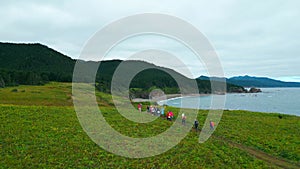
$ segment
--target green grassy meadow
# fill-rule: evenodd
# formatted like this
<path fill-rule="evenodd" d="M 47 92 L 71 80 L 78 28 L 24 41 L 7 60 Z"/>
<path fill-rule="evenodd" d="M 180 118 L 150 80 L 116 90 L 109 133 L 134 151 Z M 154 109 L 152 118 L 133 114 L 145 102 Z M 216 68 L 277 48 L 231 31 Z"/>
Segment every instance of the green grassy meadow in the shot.
<path fill-rule="evenodd" d="M 68 83 L 60 83 L 54 82 L 41 86 L 22 86 L 0 89 L 0 153 L 0 168 L 286 168 L 298 168 L 300 164 L 300 117 L 284 115 L 280 119 L 277 113 L 270 114 L 242 111 L 225 111 L 218 127 L 212 137 L 206 142 L 202 144 L 198 143 L 199 134 L 192 130 L 188 134 L 181 142 L 170 150 L 160 155 L 141 159 L 131 159 L 112 154 L 104 150 L 91 140 L 83 130 L 78 120 L 72 104 L 72 85 Z M 134 137 L 149 137 L 162 132 L 173 124 L 160 117 L 149 124 L 139 124 L 129 121 L 120 115 L 114 107 L 110 95 L 96 92 L 98 104 L 106 119 L 115 129 L 126 135 Z M 198 118 L 201 128 L 208 112 L 200 109 Z M 167 107 L 167 110 L 178 112 L 177 108 Z M 268 157 L 269 160 L 265 160 L 255 153 Z"/>

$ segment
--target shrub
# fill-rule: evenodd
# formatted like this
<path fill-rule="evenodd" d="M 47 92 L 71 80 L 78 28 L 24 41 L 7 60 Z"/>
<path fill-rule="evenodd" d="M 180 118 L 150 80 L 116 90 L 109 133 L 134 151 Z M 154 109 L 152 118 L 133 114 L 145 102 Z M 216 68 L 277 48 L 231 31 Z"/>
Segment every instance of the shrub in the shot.
<path fill-rule="evenodd" d="M 18 89 L 12 89 L 11 92 L 18 92 Z"/>

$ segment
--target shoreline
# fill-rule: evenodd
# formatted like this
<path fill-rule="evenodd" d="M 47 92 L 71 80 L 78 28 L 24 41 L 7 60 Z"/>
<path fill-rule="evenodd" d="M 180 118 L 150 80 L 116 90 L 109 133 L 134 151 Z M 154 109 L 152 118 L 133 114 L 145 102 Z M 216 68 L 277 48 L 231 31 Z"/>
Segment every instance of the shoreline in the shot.
<path fill-rule="evenodd" d="M 173 100 L 179 99 L 183 97 L 192 97 L 205 96 L 218 95 L 216 94 L 190 94 L 186 95 L 178 94 L 169 94 L 159 98 L 153 99 L 145 99 L 137 98 L 132 100 L 132 102 L 149 102 L 156 103 L 160 105 L 165 104 L 167 104 L 167 101 L 176 102 L 178 101 L 171 101 Z M 255 109 L 243 107 L 243 106 L 235 108 L 231 106 L 228 107 L 224 107 L 223 110 L 230 110 L 228 111 L 240 110 L 253 112 L 268 113 L 274 113 L 284 115 L 288 115 L 300 117 L 300 115 L 299 113 L 292 110 L 286 109 L 263 109 Z M 242 96 L 244 96 L 244 94 L 253 94 L 251 93 L 236 93 L 234 94 L 239 94 Z M 204 107 L 201 109 L 206 110 L 210 110 L 210 108 L 205 109 Z M 268 91 L 263 93 L 265 93 L 265 94 L 269 93 Z M 172 105 L 176 107 L 178 106 L 174 105 Z M 235 93 L 231 93 L 229 94 L 233 94 Z M 254 95 L 250 95 L 248 96 L 252 96 Z"/>
<path fill-rule="evenodd" d="M 208 96 L 213 94 L 189 94 L 185 95 L 179 94 L 167 94 L 167 95 L 160 97 L 159 97 L 152 99 L 146 99 L 138 98 L 132 99 L 132 102 L 136 103 L 139 102 L 158 102 L 160 101 L 172 99 L 184 97 L 189 97 Z"/>

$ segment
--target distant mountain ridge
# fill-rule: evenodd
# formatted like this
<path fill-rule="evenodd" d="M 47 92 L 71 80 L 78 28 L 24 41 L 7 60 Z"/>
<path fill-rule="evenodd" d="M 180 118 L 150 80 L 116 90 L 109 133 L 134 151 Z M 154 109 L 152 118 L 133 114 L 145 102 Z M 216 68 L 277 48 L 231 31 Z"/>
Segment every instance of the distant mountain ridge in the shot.
<path fill-rule="evenodd" d="M 226 82 L 232 84 L 245 87 L 262 87 L 260 88 L 269 87 L 300 87 L 300 83 L 298 82 L 285 82 L 278 80 L 273 79 L 265 77 L 257 77 L 251 76 L 245 75 L 247 76 L 239 76 L 228 78 L 210 77 L 205 76 L 201 76 L 197 79 L 205 80 L 209 80 L 210 79 L 216 81 L 222 81 L 226 80 Z"/>

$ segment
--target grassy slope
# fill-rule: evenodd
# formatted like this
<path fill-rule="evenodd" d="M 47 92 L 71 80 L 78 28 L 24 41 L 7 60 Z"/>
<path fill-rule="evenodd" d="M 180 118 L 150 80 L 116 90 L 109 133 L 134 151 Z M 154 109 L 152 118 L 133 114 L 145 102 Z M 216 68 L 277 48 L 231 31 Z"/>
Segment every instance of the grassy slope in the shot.
<path fill-rule="evenodd" d="M 1 121 L 0 128 L 0 148 L 1 152 L 0 159 L 0 167 L 27 168 L 45 167 L 50 168 L 72 167 L 129 168 L 197 168 L 201 167 L 206 168 L 229 168 L 250 167 L 267 168 L 270 164 L 256 158 L 247 152 L 233 146 L 227 140 L 257 149 L 276 157 L 282 158 L 295 164 L 300 164 L 300 158 L 299 145 L 300 135 L 299 130 L 300 124 L 299 117 L 285 115 L 282 119 L 279 119 L 277 114 L 270 114 L 256 113 L 241 111 L 225 111 L 220 124 L 213 136 L 205 144 L 198 144 L 198 135 L 194 132 L 190 132 L 186 138 L 179 144 L 167 152 L 161 155 L 153 157 L 141 159 L 130 159 L 117 156 L 107 152 L 92 142 L 82 129 L 77 119 L 76 114 L 71 106 L 71 84 L 65 83 L 52 83 L 44 86 L 22 86 L 11 88 L 0 89 L 0 117 Z M 145 137 L 154 135 L 169 127 L 172 124 L 165 120 L 159 119 L 147 125 L 130 122 L 118 114 L 116 110 L 112 107 L 110 96 L 102 93 L 97 93 L 99 104 L 105 114 L 107 121 L 111 123 L 114 128 L 124 134 L 135 137 Z M 198 117 L 202 126 L 208 111 L 200 111 Z M 11 92 L 16 88 L 19 92 Z M 177 110 L 172 108 L 168 108 L 176 112 Z M 116 121 L 120 123 L 113 123 Z"/>
<path fill-rule="evenodd" d="M 69 106 L 73 105 L 71 97 L 71 93 L 72 87 L 71 83 L 61 83 L 53 82 L 49 84 L 47 84 L 44 86 L 20 86 L 16 87 L 0 88 L 0 104 L 26 105 L 53 106 Z M 13 92 L 14 89 L 17 89 L 17 92 Z"/>

